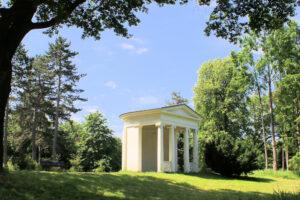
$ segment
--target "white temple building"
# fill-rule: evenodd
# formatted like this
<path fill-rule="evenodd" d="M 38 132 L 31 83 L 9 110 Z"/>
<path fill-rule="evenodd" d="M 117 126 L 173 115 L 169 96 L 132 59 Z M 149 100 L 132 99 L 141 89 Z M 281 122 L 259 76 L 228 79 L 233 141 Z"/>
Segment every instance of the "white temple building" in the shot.
<path fill-rule="evenodd" d="M 200 119 L 199 115 L 191 108 L 184 104 L 171 106 L 153 109 L 131 112 L 120 115 L 120 118 L 124 121 L 124 125 L 122 143 L 122 170 L 138 171 L 143 172 L 147 171 L 168 172 L 174 172 L 178 171 L 177 140 L 179 132 L 184 132 L 184 173 L 194 172 L 198 172 L 198 123 Z M 190 163 L 189 153 L 190 137 L 193 141 L 193 159 Z"/>

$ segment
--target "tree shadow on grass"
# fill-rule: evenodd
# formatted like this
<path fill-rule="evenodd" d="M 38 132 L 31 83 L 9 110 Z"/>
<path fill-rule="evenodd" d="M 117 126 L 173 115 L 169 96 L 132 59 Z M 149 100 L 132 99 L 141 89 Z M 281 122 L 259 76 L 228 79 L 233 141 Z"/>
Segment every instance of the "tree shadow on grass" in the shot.
<path fill-rule="evenodd" d="M 229 200 L 242 199 L 248 200 L 253 199 L 257 200 L 262 199 L 270 199 L 272 195 L 261 193 L 240 192 L 232 190 L 203 190 L 186 183 L 177 183 L 171 180 L 150 176 L 144 175 L 116 173 L 112 174 L 72 173 L 51 173 L 53 174 L 38 172 L 18 172 L 5 177 L 0 183 L 0 200 L 13 199 L 15 200 L 22 199 L 81 199 L 87 200 L 92 199 L 163 199 L 169 200 L 198 199 Z"/>

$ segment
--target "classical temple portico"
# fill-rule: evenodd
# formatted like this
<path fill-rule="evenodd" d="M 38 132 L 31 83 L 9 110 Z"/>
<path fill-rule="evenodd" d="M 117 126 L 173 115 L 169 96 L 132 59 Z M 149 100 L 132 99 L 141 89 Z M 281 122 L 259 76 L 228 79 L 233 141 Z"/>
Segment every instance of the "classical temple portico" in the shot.
<path fill-rule="evenodd" d="M 200 119 L 199 115 L 193 110 L 185 104 L 165 107 L 154 109 L 133 112 L 122 114 L 120 117 L 124 122 L 123 136 L 122 141 L 122 170 L 141 171 L 174 172 L 178 171 L 177 139 L 180 132 L 184 132 L 184 172 L 198 172 L 198 143 L 197 139 L 198 129 L 198 123 Z M 189 152 L 190 139 L 193 140 L 193 159 L 190 163 Z"/>

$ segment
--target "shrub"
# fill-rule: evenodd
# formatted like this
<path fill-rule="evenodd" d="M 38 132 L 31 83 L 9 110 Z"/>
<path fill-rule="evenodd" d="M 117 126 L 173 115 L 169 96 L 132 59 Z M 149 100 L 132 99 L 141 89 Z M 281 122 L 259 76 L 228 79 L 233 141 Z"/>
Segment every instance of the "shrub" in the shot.
<path fill-rule="evenodd" d="M 19 167 L 18 166 L 13 164 L 12 161 L 9 160 L 7 163 L 7 167 L 9 171 L 15 171 L 19 170 Z"/>
<path fill-rule="evenodd" d="M 102 158 L 98 163 L 98 166 L 95 171 L 96 172 L 108 172 L 112 171 L 111 162 L 111 158 L 107 156 L 103 156 L 103 160 Z"/>
<path fill-rule="evenodd" d="M 69 170 L 69 171 L 74 172 L 81 172 L 83 171 L 83 167 L 80 165 L 81 161 L 80 157 L 77 156 L 75 159 L 71 160 L 70 159 L 71 167 Z"/>
<path fill-rule="evenodd" d="M 33 161 L 30 155 L 26 155 L 28 156 L 23 156 L 13 157 L 12 159 L 12 163 L 15 169 L 24 170 L 41 170 L 41 166 L 35 161 Z"/>
<path fill-rule="evenodd" d="M 299 177 L 300 175 L 300 153 L 298 152 L 297 154 L 290 159 L 290 169 L 294 171 L 294 173 L 298 175 Z"/>
<path fill-rule="evenodd" d="M 206 140 L 204 153 L 206 165 L 210 168 L 215 172 L 222 174 L 220 175 L 228 176 L 246 174 L 258 168 L 257 161 L 257 157 L 259 153 L 258 149 L 254 143 L 250 140 L 246 139 L 235 139 L 230 135 L 225 132 L 218 132 L 220 133 L 215 133 L 211 135 L 211 137 Z"/>

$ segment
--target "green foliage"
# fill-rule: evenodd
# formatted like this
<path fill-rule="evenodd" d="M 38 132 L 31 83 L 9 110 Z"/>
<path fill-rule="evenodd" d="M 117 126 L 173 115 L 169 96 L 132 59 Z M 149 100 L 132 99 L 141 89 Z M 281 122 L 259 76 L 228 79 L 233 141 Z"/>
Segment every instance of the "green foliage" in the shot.
<path fill-rule="evenodd" d="M 111 158 L 107 156 L 103 156 L 103 158 L 98 162 L 98 166 L 95 170 L 95 172 L 108 172 L 112 171 L 111 162 L 112 159 Z"/>
<path fill-rule="evenodd" d="M 14 171 L 19 170 L 18 166 L 13 164 L 11 161 L 8 161 L 7 164 L 7 169 L 10 171 Z"/>
<path fill-rule="evenodd" d="M 25 156 L 19 157 L 13 157 L 12 164 L 12 170 L 17 170 L 15 169 L 22 170 L 35 170 L 39 171 L 43 169 L 42 168 L 41 165 L 37 162 L 32 160 L 32 159 L 29 154 Z"/>
<path fill-rule="evenodd" d="M 218 59 L 204 63 L 199 70 L 198 82 L 194 88 L 195 97 L 193 99 L 196 110 L 202 118 L 200 122 L 200 137 L 205 145 L 201 149 L 200 159 L 206 163 L 206 166 L 217 172 L 227 176 L 232 175 L 239 175 L 243 173 L 248 173 L 253 170 L 258 168 L 257 163 L 257 157 L 259 154 L 258 148 L 249 137 L 251 132 L 249 118 L 248 101 L 248 97 L 251 87 L 252 81 L 252 77 L 247 67 L 235 64 L 232 60 L 235 58 L 227 58 L 225 59 Z"/>
<path fill-rule="evenodd" d="M 298 152 L 297 154 L 290 159 L 290 169 L 294 171 L 294 173 L 298 175 L 299 177 L 300 175 L 300 153 Z"/>
<path fill-rule="evenodd" d="M 236 137 L 240 137 L 247 132 L 248 118 L 248 112 L 246 104 L 247 97 L 251 83 L 251 76 L 246 68 L 241 68 L 233 64 L 231 58 L 224 59 L 217 59 L 202 64 L 202 65 L 198 73 L 198 80 L 194 88 L 194 95 L 193 100 L 196 110 L 202 118 L 200 122 L 200 128 L 202 132 L 224 131 Z"/>
<path fill-rule="evenodd" d="M 243 34 L 248 34 L 251 30 L 257 33 L 263 30 L 269 31 L 277 29 L 281 27 L 284 23 L 289 21 L 289 15 L 294 17 L 295 13 L 295 8 L 299 5 L 299 1 L 295 0 L 275 1 L 245 1 L 223 0 L 219 0 L 213 10 L 211 14 L 205 31 L 208 36 L 212 31 L 216 32 L 217 37 L 220 37 L 228 39 L 231 41 L 235 41 Z M 200 0 L 199 3 L 202 4 L 211 4 L 213 0 Z"/>
<path fill-rule="evenodd" d="M 56 1 L 50 0 L 37 2 L 25 1 L 26 3 L 21 4 L 17 1 L 8 1 L 7 5 L 2 5 L 4 8 L 13 6 L 18 7 L 22 10 L 28 10 L 28 14 L 20 15 L 27 19 L 30 17 L 35 16 L 37 23 L 31 23 L 27 28 L 31 30 L 36 29 L 49 28 L 48 32 L 51 36 L 59 27 L 66 26 L 68 27 L 73 26 L 83 29 L 82 37 L 92 36 L 100 40 L 100 33 L 107 29 L 112 29 L 117 35 L 128 36 L 127 26 L 136 26 L 140 21 L 136 14 L 139 12 L 147 12 L 150 3 L 156 3 L 161 6 L 168 4 L 177 4 L 175 3 L 185 4 L 189 0 L 182 0 L 178 1 L 174 0 L 132 1 L 129 3 L 126 1 L 109 1 L 79 0 L 70 2 L 65 0 L 60 0 Z M 297 5 L 297 0 L 279 1 L 265 1 L 245 2 L 220 0 L 216 3 L 208 21 L 205 31 L 208 35 L 214 30 L 217 36 L 230 39 L 230 41 L 235 41 L 242 33 L 249 33 L 250 28 L 255 31 L 277 29 L 290 19 L 288 18 L 295 15 L 295 8 Z M 213 4 L 213 0 L 198 0 L 199 5 L 208 5 Z M 10 19 L 5 15 L 1 16 L 0 20 L 6 20 Z"/>
<path fill-rule="evenodd" d="M 120 158 L 121 156 L 120 147 L 117 142 L 117 141 L 112 135 L 112 130 L 109 129 L 106 124 L 107 121 L 99 111 L 94 112 L 96 113 L 90 113 L 86 118 L 85 128 L 86 132 L 82 136 L 82 140 L 80 145 L 81 157 L 81 164 L 84 171 L 92 171 L 98 167 L 98 162 L 103 159 L 105 160 L 107 155 L 111 155 L 112 160 L 116 159 L 119 161 L 118 166 L 111 166 L 112 170 L 113 169 L 119 168 L 120 164 Z M 113 152 L 118 152 L 119 154 L 114 156 Z"/>
<path fill-rule="evenodd" d="M 204 153 L 206 165 L 214 171 L 221 174 L 225 176 L 239 175 L 243 174 L 247 174 L 252 171 L 258 169 L 257 163 L 258 149 L 256 145 L 249 139 L 235 139 L 230 135 L 225 132 L 220 132 L 218 133 L 214 133 L 209 136 L 206 141 Z"/>
<path fill-rule="evenodd" d="M 70 167 L 69 171 L 74 172 L 82 172 L 83 170 L 81 164 L 80 166 L 81 161 L 79 156 L 76 156 L 75 159 L 71 160 L 70 159 L 71 169 Z"/>

